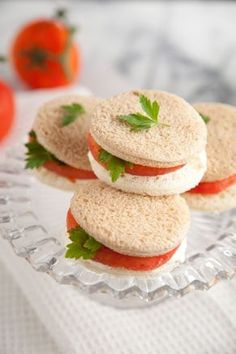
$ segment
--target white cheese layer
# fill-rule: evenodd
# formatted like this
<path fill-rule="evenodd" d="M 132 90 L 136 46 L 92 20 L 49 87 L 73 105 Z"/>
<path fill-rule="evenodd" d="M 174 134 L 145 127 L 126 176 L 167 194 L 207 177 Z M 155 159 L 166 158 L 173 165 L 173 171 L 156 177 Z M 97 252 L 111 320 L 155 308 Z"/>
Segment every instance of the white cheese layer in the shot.
<path fill-rule="evenodd" d="M 146 176 L 137 176 L 126 173 L 122 176 L 120 176 L 116 182 L 112 182 L 108 171 L 94 159 L 94 158 L 90 151 L 88 155 L 93 171 L 99 179 L 115 188 L 123 190 L 127 192 L 157 196 L 164 195 L 179 194 L 189 190 L 196 186 L 201 180 L 207 168 L 207 160 L 205 151 L 193 158 L 184 166 L 176 171 L 166 174 L 152 177 Z"/>

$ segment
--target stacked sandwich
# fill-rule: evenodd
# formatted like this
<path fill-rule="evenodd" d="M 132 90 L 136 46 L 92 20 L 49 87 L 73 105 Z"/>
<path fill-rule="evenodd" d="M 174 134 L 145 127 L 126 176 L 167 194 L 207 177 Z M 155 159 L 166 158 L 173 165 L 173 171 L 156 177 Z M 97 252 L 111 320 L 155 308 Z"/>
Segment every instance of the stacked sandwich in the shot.
<path fill-rule="evenodd" d="M 92 179 L 96 179 L 95 175 L 91 170 L 87 155 L 88 151 L 87 146 L 87 135 L 89 130 L 90 120 L 92 114 L 96 106 L 101 100 L 92 96 L 87 97 L 85 96 L 71 95 L 55 99 L 44 104 L 39 110 L 34 123 L 32 129 L 29 133 L 29 140 L 26 146 L 27 150 L 26 155 L 26 168 L 32 169 L 39 180 L 46 184 L 65 190 L 75 190 L 79 183 Z"/>
<path fill-rule="evenodd" d="M 206 124 L 194 108 L 182 99 L 169 93 L 156 91 L 132 91 L 104 100 L 97 104 L 92 117 L 90 132 L 88 136 L 89 160 L 93 171 L 98 179 L 78 186 L 77 191 L 72 199 L 67 218 L 67 229 L 71 242 L 67 247 L 66 257 L 85 259 L 87 264 L 96 269 L 135 271 L 141 272 L 173 267 L 184 260 L 186 244 L 186 236 L 190 221 L 189 209 L 184 199 L 179 194 L 195 187 L 200 181 L 206 170 Z"/>
<path fill-rule="evenodd" d="M 223 210 L 236 206 L 236 184 L 235 144 L 231 143 L 236 137 L 236 108 L 221 104 L 197 104 L 194 108 L 181 98 L 166 92 L 141 90 L 121 94 L 106 100 L 91 97 L 69 96 L 46 103 L 39 111 L 27 144 L 27 168 L 33 168 L 40 180 L 62 189 L 75 190 L 67 216 L 67 231 L 71 242 L 67 246 L 66 257 L 86 261 L 90 267 L 116 271 L 136 271 L 141 272 L 155 270 L 170 269 L 183 260 L 186 246 L 186 236 L 190 221 L 189 209 L 185 200 L 194 208 L 202 210 Z M 208 164 L 207 170 L 206 148 L 207 130 L 209 137 L 207 148 Z M 178 194 L 184 193 L 184 198 Z"/>
<path fill-rule="evenodd" d="M 193 106 L 204 117 L 207 124 L 208 137 L 207 146 L 207 155 L 208 165 L 207 170 L 198 186 L 185 193 L 184 196 L 190 207 L 197 210 L 212 212 L 218 211 L 224 211 L 236 207 L 236 107 L 220 103 L 200 103 Z"/>

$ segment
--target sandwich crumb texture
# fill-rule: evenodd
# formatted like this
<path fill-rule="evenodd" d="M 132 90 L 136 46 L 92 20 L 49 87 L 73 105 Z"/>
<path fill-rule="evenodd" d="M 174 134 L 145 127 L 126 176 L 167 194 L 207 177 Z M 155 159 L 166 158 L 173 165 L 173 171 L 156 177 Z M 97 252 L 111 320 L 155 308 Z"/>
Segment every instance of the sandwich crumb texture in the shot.
<path fill-rule="evenodd" d="M 43 146 L 60 160 L 73 167 L 85 170 L 91 170 L 87 155 L 88 150 L 87 145 L 87 136 L 89 131 L 90 119 L 95 107 L 100 101 L 102 100 L 92 96 L 87 96 L 69 95 L 71 96 L 66 96 L 49 101 L 39 108 L 33 127 L 33 129 L 36 133 L 38 142 Z M 66 126 L 62 126 L 63 112 L 62 106 L 71 104 L 73 103 L 78 103 L 82 105 L 85 110 L 85 113 L 81 114 L 74 122 Z"/>
<path fill-rule="evenodd" d="M 107 185 L 100 181 L 96 180 L 79 186 L 71 202 L 71 211 L 78 224 L 83 228 L 98 241 L 117 252 L 128 255 L 137 256 L 153 256 L 165 253 L 178 246 L 185 237 L 189 226 L 190 217 L 188 207 L 183 198 L 177 195 L 172 196 L 158 197 L 144 196 L 122 192 Z"/>
<path fill-rule="evenodd" d="M 209 117 L 209 121 L 207 124 L 208 135 L 207 148 L 208 167 L 202 181 L 207 182 L 212 182 L 226 178 L 236 174 L 236 107 L 219 103 L 200 103 L 194 105 L 195 109 L 199 112 Z"/>
<path fill-rule="evenodd" d="M 204 122 L 194 108 L 181 98 L 175 95 L 166 92 L 146 90 L 123 93 L 103 101 L 97 108 L 94 113 L 91 125 L 91 133 L 95 140 L 106 150 L 116 156 L 130 162 L 143 165 L 156 167 L 161 166 L 176 165 L 186 162 L 198 153 L 204 151 L 206 143 L 206 127 Z M 144 95 L 152 101 L 156 100 L 160 106 L 159 117 L 159 124 L 149 129 L 137 132 L 131 131 L 129 126 L 126 123 L 119 120 L 119 116 L 138 112 L 143 113 L 142 108 L 140 104 L 138 95 Z M 163 127 L 162 123 L 168 125 Z"/>

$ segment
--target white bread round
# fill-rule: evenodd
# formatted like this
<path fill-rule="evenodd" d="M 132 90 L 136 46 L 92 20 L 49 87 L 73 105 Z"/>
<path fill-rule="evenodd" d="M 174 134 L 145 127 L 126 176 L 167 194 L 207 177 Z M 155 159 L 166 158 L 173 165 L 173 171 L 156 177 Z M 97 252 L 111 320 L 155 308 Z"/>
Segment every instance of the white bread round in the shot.
<path fill-rule="evenodd" d="M 172 94 L 166 92 L 149 90 L 141 90 L 121 94 L 105 100 L 98 105 L 93 116 L 90 130 L 93 137 L 100 146 L 112 154 L 127 161 L 145 166 L 161 167 L 179 165 L 186 162 L 193 157 L 205 149 L 207 132 L 205 124 L 194 108 L 181 98 Z M 139 112 L 143 113 L 138 97 L 141 93 L 152 101 L 155 100 L 160 104 L 159 122 L 170 126 L 164 127 L 159 124 L 147 130 L 136 132 L 131 132 L 129 126 L 125 123 L 120 121 L 118 117 L 121 115 Z"/>
<path fill-rule="evenodd" d="M 119 253 L 127 255 L 144 257 L 149 256 L 156 256 L 167 252 L 180 245 L 185 237 L 189 227 L 190 219 L 189 209 L 183 198 L 177 195 L 161 197 L 142 196 L 137 194 L 127 193 L 117 190 L 98 180 L 94 180 L 93 183 L 88 182 L 87 184 L 80 185 L 71 202 L 71 212 L 78 224 L 89 234 L 104 245 Z"/>
<path fill-rule="evenodd" d="M 195 109 L 199 112 L 207 116 L 209 116 L 210 120 L 207 124 L 208 135 L 207 148 L 208 167 L 202 181 L 207 182 L 212 182 L 227 178 L 235 174 L 236 174 L 236 107 L 220 103 L 199 103 L 194 105 Z"/>
<path fill-rule="evenodd" d="M 77 188 L 79 184 L 88 182 L 88 180 L 85 180 L 79 179 L 74 182 L 70 181 L 70 180 L 51 171 L 43 167 L 39 167 L 41 168 L 35 169 L 32 171 L 33 173 L 39 181 L 45 184 L 55 188 L 67 191 L 75 191 Z"/>
<path fill-rule="evenodd" d="M 210 195 L 211 194 L 187 193 L 183 194 L 183 196 L 188 204 L 190 208 L 201 211 L 205 211 L 214 212 L 214 211 L 219 212 L 225 211 L 236 207 L 236 185 L 234 185 L 230 187 L 219 193 Z"/>
<path fill-rule="evenodd" d="M 108 171 L 96 161 L 90 152 L 88 155 L 92 169 L 98 178 L 104 182 L 115 188 L 128 192 L 146 195 L 157 196 L 176 194 L 179 194 L 191 189 L 198 185 L 206 170 L 207 163 L 206 162 L 206 154 L 205 151 L 196 157 L 188 162 L 185 166 L 178 170 L 167 174 L 154 177 L 142 176 L 137 176 L 125 173 L 122 177 L 121 175 L 116 182 L 112 182 Z"/>
<path fill-rule="evenodd" d="M 93 96 L 70 95 L 54 99 L 46 103 L 40 107 L 33 125 L 33 129 L 37 135 L 37 139 L 42 146 L 43 146 L 60 160 L 72 167 L 79 168 L 85 170 L 91 170 L 91 168 L 87 156 L 88 151 L 87 144 L 87 137 L 89 129 L 91 116 L 96 106 L 102 100 Z M 74 103 L 80 103 L 86 111 L 72 123 L 63 127 L 62 124 L 63 113 L 62 106 L 71 104 Z"/>

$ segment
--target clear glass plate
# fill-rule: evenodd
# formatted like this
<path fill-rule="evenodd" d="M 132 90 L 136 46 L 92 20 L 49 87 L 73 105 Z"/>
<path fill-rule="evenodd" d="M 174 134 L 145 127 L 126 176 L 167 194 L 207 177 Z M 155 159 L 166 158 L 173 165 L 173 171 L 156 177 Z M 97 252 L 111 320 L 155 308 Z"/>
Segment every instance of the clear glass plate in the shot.
<path fill-rule="evenodd" d="M 69 260 L 64 258 L 65 248 L 65 219 L 72 193 L 60 191 L 44 185 L 37 181 L 34 177 L 24 170 L 24 148 L 21 146 L 7 151 L 0 161 L 0 233 L 12 246 L 17 256 L 24 257 L 36 271 L 46 272 L 59 283 L 73 285 L 80 291 L 101 302 L 115 306 L 124 307 L 144 306 L 148 304 L 158 303 L 171 297 L 182 296 L 194 290 L 207 290 L 222 279 L 230 279 L 236 273 L 236 209 L 224 213 L 210 214 L 193 212 L 191 228 L 188 235 L 187 260 L 171 272 L 159 273 L 123 275 L 119 274 L 113 274 L 103 271 L 97 272 L 88 267 L 84 262 Z"/>

